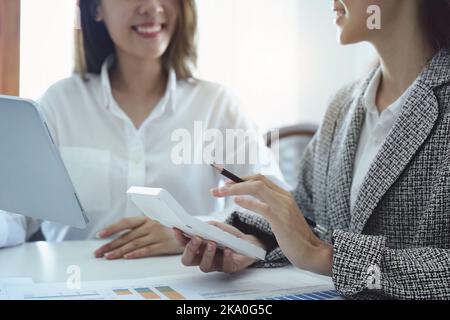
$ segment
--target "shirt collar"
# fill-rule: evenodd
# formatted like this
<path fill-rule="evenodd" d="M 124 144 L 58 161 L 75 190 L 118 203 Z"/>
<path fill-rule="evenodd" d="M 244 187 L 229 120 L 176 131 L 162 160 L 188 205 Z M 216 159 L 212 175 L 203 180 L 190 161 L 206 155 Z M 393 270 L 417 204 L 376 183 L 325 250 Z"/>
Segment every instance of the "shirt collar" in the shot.
<path fill-rule="evenodd" d="M 376 105 L 376 97 L 379 85 L 380 85 L 381 77 L 381 70 L 379 67 L 377 70 L 370 81 L 366 90 L 363 96 L 363 105 L 366 111 L 366 112 L 373 113 L 378 113 L 378 111 Z"/>
<path fill-rule="evenodd" d="M 102 87 L 102 91 L 104 100 L 104 106 L 109 109 L 111 106 L 111 102 L 113 101 L 112 92 L 109 75 L 109 71 L 112 66 L 114 63 L 114 56 L 110 55 L 105 61 L 102 66 L 100 76 L 101 83 Z"/>
<path fill-rule="evenodd" d="M 381 68 L 378 68 L 370 81 L 368 86 L 364 94 L 363 99 L 363 105 L 366 111 L 366 112 L 374 114 L 379 115 L 378 109 L 376 105 L 376 98 L 382 75 Z M 387 108 L 384 111 L 390 112 L 396 118 L 400 113 L 404 102 L 405 102 L 409 89 L 403 93 L 401 97 L 400 97 Z"/>
<path fill-rule="evenodd" d="M 176 101 L 177 77 L 175 71 L 172 69 L 169 70 L 167 86 L 164 94 L 153 111 L 152 114 L 158 115 L 163 113 L 164 111 L 169 110 L 175 113 Z M 112 90 L 110 81 L 109 72 L 115 61 L 114 55 L 110 55 L 105 61 L 102 66 L 100 75 L 100 79 L 102 87 L 104 103 L 104 106 L 109 109 L 114 105 L 115 101 L 112 94 Z"/>

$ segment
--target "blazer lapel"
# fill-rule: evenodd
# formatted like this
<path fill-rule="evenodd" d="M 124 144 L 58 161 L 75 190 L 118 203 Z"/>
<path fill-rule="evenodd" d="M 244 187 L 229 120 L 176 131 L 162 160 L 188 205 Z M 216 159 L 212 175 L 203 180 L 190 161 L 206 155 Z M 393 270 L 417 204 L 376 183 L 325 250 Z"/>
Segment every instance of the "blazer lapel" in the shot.
<path fill-rule="evenodd" d="M 342 126 L 338 130 L 332 148 L 331 156 L 329 162 L 328 193 L 327 200 L 328 206 L 327 210 L 330 214 L 331 224 L 335 229 L 348 229 L 350 224 L 350 192 L 352 183 L 353 167 L 355 157 L 360 133 L 364 118 L 365 112 L 361 100 L 361 96 L 354 101 L 350 109 L 354 110 L 349 112 L 347 117 L 344 121 Z"/>
<path fill-rule="evenodd" d="M 371 166 L 367 175 L 361 187 L 352 216 L 350 228 L 352 232 L 361 233 L 370 216 L 382 198 L 394 183 L 411 160 L 416 152 L 425 141 L 432 130 L 438 117 L 439 111 L 439 107 L 438 102 L 431 87 L 419 81 L 414 86 L 410 95 L 404 105 L 397 121 Z"/>

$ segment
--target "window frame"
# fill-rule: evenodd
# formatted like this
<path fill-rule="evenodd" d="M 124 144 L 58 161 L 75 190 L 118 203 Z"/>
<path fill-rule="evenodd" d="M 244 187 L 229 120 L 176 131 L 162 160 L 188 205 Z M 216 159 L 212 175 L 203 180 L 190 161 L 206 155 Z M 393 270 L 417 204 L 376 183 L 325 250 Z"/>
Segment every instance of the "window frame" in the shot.
<path fill-rule="evenodd" d="M 20 74 L 20 10 L 21 0 L 1 0 L 0 3 L 0 94 L 10 95 L 19 96 Z"/>

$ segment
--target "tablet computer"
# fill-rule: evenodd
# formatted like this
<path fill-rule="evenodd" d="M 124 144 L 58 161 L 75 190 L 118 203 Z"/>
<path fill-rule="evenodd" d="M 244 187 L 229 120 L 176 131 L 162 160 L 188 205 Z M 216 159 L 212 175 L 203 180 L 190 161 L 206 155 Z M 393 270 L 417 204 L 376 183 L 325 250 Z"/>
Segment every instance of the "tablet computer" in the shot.
<path fill-rule="evenodd" d="M 67 171 L 60 156 L 58 148 L 54 143 L 45 121 L 41 116 L 34 102 L 16 97 L 0 96 L 0 210 L 23 215 L 38 219 L 55 222 L 74 227 L 81 228 L 86 227 L 88 220 L 79 200 Z"/>
<path fill-rule="evenodd" d="M 160 188 L 131 187 L 127 192 L 130 198 L 143 213 L 153 219 L 170 228 L 175 227 L 183 232 L 187 237 L 198 236 L 206 240 L 213 241 L 217 244 L 219 248 L 228 248 L 238 253 L 257 259 L 264 260 L 266 253 L 263 249 L 247 241 L 237 237 L 190 215 L 185 210 L 171 195 L 167 190 Z"/>

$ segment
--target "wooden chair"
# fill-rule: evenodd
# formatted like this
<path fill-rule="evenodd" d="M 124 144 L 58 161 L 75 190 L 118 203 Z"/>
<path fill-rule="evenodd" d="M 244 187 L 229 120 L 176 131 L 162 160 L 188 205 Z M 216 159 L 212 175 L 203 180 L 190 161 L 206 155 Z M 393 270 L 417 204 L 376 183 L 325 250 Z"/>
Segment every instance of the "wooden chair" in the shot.
<path fill-rule="evenodd" d="M 305 150 L 305 149 L 318 129 L 318 125 L 312 124 L 299 124 L 295 125 L 277 128 L 276 128 L 266 133 L 266 140 L 267 146 L 273 149 L 278 148 L 279 152 L 279 166 L 287 182 L 291 187 L 295 188 L 298 181 L 299 167 L 301 159 Z M 272 131 L 277 130 L 279 134 L 279 141 L 272 141 Z"/>

